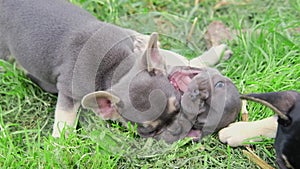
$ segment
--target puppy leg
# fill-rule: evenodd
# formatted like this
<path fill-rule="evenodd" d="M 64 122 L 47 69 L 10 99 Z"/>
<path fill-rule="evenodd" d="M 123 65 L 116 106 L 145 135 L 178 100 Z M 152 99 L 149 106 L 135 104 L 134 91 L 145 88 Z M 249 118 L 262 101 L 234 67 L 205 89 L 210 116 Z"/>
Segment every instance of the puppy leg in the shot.
<path fill-rule="evenodd" d="M 223 44 L 216 46 L 212 47 L 207 51 L 202 54 L 202 55 L 195 58 L 190 61 L 190 66 L 195 67 L 202 67 L 213 66 L 217 64 L 221 59 L 222 57 L 224 60 L 228 60 L 232 55 L 233 54 L 231 50 L 229 50 L 227 46 L 224 44 Z"/>
<path fill-rule="evenodd" d="M 60 137 L 60 134 L 63 129 L 65 126 L 69 126 L 73 127 L 74 123 L 76 119 L 77 111 L 80 105 L 80 102 L 76 101 L 75 101 L 69 97 L 64 95 L 61 93 L 59 93 L 55 112 L 55 121 L 54 123 L 52 136 L 55 137 Z"/>
<path fill-rule="evenodd" d="M 8 57 L 9 53 L 6 46 L 4 42 L 1 42 L 2 39 L 5 39 L 1 36 L 1 32 L 0 35 L 0 59 L 7 60 L 7 55 Z"/>
<path fill-rule="evenodd" d="M 238 122 L 230 124 L 228 127 L 223 129 L 219 131 L 219 138 L 221 142 L 226 143 L 231 146 L 234 147 L 242 145 L 245 140 L 248 139 L 255 138 L 251 140 L 248 141 L 258 141 L 259 139 L 253 137 L 263 136 L 271 138 L 273 138 L 276 136 L 277 126 L 278 126 L 277 121 L 277 116 L 273 116 L 273 117 L 266 118 L 262 120 L 251 122 Z"/>
<path fill-rule="evenodd" d="M 0 41 L 0 59 L 5 60 L 9 62 L 10 62 L 10 60 L 9 55 L 10 55 L 9 51 L 5 48 L 3 44 L 2 45 Z M 0 65 L 0 72 L 4 71 L 4 70 Z M 1 41 L 1 37 L 0 35 L 0 39 Z"/>
<path fill-rule="evenodd" d="M 162 49 L 160 49 L 161 54 L 164 56 L 165 56 L 166 64 L 170 66 L 189 66 L 201 68 L 203 67 L 212 66 L 216 65 L 221 59 L 222 58 L 225 60 L 229 59 L 231 57 L 232 53 L 232 51 L 228 49 L 228 47 L 224 44 L 220 44 L 222 45 L 212 47 L 207 51 L 200 56 L 197 57 L 189 61 L 188 59 L 180 55 L 173 52 Z"/>
<path fill-rule="evenodd" d="M 160 52 L 160 53 L 163 57 L 164 55 L 165 62 L 166 60 L 166 65 L 171 66 L 169 67 L 178 66 L 188 66 L 189 64 L 189 60 L 185 57 L 183 56 L 168 50 L 160 49 L 159 48 Z"/>

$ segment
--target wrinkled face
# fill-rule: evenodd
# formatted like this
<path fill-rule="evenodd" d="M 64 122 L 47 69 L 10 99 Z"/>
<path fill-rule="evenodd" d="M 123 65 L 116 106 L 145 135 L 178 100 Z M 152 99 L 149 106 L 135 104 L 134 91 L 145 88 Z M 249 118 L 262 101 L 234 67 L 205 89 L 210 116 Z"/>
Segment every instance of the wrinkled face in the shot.
<path fill-rule="evenodd" d="M 234 119 L 239 111 L 240 103 L 238 92 L 232 82 L 227 78 L 221 75 L 217 70 L 210 68 L 193 68 L 186 66 L 181 66 L 175 67 L 171 70 L 167 68 L 163 57 L 159 51 L 157 39 L 158 35 L 154 33 L 150 37 L 145 50 L 139 50 L 138 46 L 129 57 L 123 60 L 115 71 L 112 79 L 114 79 L 110 88 L 103 91 L 97 91 L 86 95 L 82 100 L 83 107 L 91 109 L 105 120 L 116 120 L 120 119 L 138 124 L 138 133 L 144 137 L 153 137 L 157 139 L 162 139 L 168 142 L 173 142 L 188 136 L 200 138 L 202 132 L 206 134 L 225 126 Z M 128 69 L 128 73 L 123 71 Z"/>
<path fill-rule="evenodd" d="M 195 97 L 201 99 L 203 106 L 201 112 L 199 111 L 196 121 L 193 127 L 193 129 L 202 131 L 202 136 L 208 135 L 225 127 L 234 121 L 240 111 L 241 107 L 241 101 L 239 97 L 239 93 L 237 89 L 230 79 L 221 75 L 217 70 L 209 68 L 202 74 L 200 74 L 195 77 L 193 82 L 189 86 L 188 94 L 186 102 L 190 100 L 193 101 Z M 203 86 L 211 86 L 206 89 L 203 88 Z M 203 84 L 203 80 L 210 84 Z M 198 90 L 199 94 L 197 96 Z"/>
<path fill-rule="evenodd" d="M 129 121 L 138 123 L 138 133 L 144 137 L 152 137 L 170 142 L 176 141 L 187 136 L 197 139 L 201 137 L 212 133 L 226 126 L 235 120 L 240 110 L 241 104 L 238 91 L 232 82 L 227 78 L 221 75 L 216 69 L 208 68 L 175 67 L 168 77 L 162 72 L 158 70 L 154 70 L 154 72 L 148 72 L 147 70 L 141 71 L 131 80 L 129 88 L 129 100 L 120 95 L 118 96 L 123 100 L 122 105 L 118 105 L 122 114 L 120 115 Z M 127 100 L 130 102 L 125 102 Z"/>
<path fill-rule="evenodd" d="M 169 124 L 180 110 L 180 105 L 181 95 L 179 90 L 176 90 L 170 82 L 167 74 L 167 70 L 164 58 L 159 51 L 158 42 L 158 35 L 154 32 L 147 41 L 147 43 L 143 43 L 143 40 L 136 39 L 133 44 L 133 49 L 130 54 L 126 58 L 122 59 L 113 73 L 110 88 L 103 91 L 98 91 L 87 94 L 82 100 L 83 107 L 91 109 L 105 120 L 120 120 L 129 121 L 138 124 L 138 131 L 141 136 L 148 137 L 154 136 L 161 132 L 163 128 Z"/>
<path fill-rule="evenodd" d="M 192 137 L 198 140 L 203 136 L 210 134 L 226 126 L 235 120 L 241 108 L 241 103 L 237 89 L 229 79 L 221 75 L 217 70 L 210 68 L 206 68 L 198 69 L 194 68 L 178 67 L 179 70 L 174 71 L 170 76 L 170 81 L 178 91 L 182 94 L 181 101 L 181 107 L 180 112 L 169 126 L 165 127 L 163 132 L 156 136 L 156 138 L 163 139 L 168 142 L 172 142 L 187 136 Z"/>
<path fill-rule="evenodd" d="M 159 132 L 161 132 L 161 129 L 168 125 L 178 113 L 180 109 L 180 103 L 181 95 L 179 91 L 175 89 L 169 81 L 168 77 L 162 72 L 148 72 L 147 70 L 139 72 L 131 82 L 129 88 L 129 99 L 131 103 L 132 107 L 123 105 L 127 108 L 120 111 L 124 112 L 128 112 L 130 114 L 126 115 L 123 112 L 123 117 L 129 120 L 134 122 L 138 122 L 139 126 L 138 129 L 138 133 L 142 136 L 147 137 L 151 137 L 155 135 Z M 132 116 L 132 112 L 136 110 L 137 111 L 139 115 L 134 117 Z M 140 116 L 141 120 L 137 120 Z M 135 110 L 132 110 L 133 107 Z"/>

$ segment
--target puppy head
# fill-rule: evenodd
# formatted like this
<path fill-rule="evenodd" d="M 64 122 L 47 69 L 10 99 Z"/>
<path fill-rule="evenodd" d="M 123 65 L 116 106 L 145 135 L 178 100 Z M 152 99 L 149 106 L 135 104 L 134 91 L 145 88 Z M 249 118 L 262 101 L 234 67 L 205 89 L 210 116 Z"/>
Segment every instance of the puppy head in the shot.
<path fill-rule="evenodd" d="M 278 164 L 281 168 L 300 168 L 300 164 L 299 160 L 300 156 L 300 151 L 298 147 L 300 140 L 300 112 L 299 114 L 300 108 L 300 94 L 295 91 L 284 91 L 282 92 L 275 92 L 256 94 L 250 94 L 242 96 L 241 98 L 255 101 L 267 106 L 271 109 L 278 114 L 278 127 L 275 140 L 276 159 Z"/>
<path fill-rule="evenodd" d="M 199 108 L 200 112 L 197 117 L 196 122 L 192 128 L 202 131 L 202 136 L 208 135 L 221 129 L 225 127 L 234 121 L 237 117 L 240 111 L 241 107 L 241 101 L 239 97 L 239 93 L 236 87 L 230 79 L 221 75 L 216 69 L 208 68 L 202 73 L 198 75 L 194 78 L 194 82 L 190 84 L 187 94 L 190 97 L 186 97 L 186 102 L 190 101 L 194 104 L 195 110 L 197 105 L 195 101 L 195 95 L 198 100 L 202 100 L 201 106 Z M 204 80 L 207 83 L 203 83 Z M 197 95 L 197 91 L 200 93 Z"/>
<path fill-rule="evenodd" d="M 138 124 L 138 133 L 144 137 L 153 137 L 159 139 L 163 139 L 168 142 L 172 142 L 187 136 L 199 137 L 205 122 L 207 131 L 205 133 L 212 132 L 228 123 L 234 119 L 236 110 L 230 109 L 238 104 L 236 100 L 235 93 L 236 89 L 230 81 L 230 80 L 221 75 L 217 70 L 209 68 L 200 69 L 183 66 L 184 67 L 173 67 L 173 69 L 167 71 L 164 59 L 158 47 L 157 34 L 155 33 L 150 36 L 145 49 L 140 45 L 135 49 L 133 54 L 127 58 L 120 64 L 121 70 L 126 70 L 121 67 L 127 67 L 131 64 L 131 68 L 127 74 L 116 70 L 116 76 L 121 78 L 113 78 L 111 87 L 105 91 L 96 91 L 85 96 L 82 100 L 83 107 L 92 109 L 96 114 L 101 116 L 104 120 L 114 120 L 121 119 Z M 226 95 L 227 91 L 228 88 L 228 93 L 232 93 L 233 103 L 227 101 L 232 98 Z M 219 116 L 208 120 L 210 112 Z M 196 90 L 200 91 L 199 94 L 192 93 Z M 224 120 L 218 115 L 225 115 Z M 122 77 L 117 75 L 122 73 Z"/>
<path fill-rule="evenodd" d="M 105 91 L 97 91 L 86 95 L 82 100 L 83 107 L 91 109 L 105 120 L 116 120 L 121 118 L 126 121 L 130 121 L 138 124 L 138 130 L 139 134 L 145 137 L 153 136 L 175 116 L 179 112 L 180 106 L 180 92 L 173 87 L 168 78 L 164 58 L 159 51 L 158 42 L 158 35 L 154 32 L 148 40 L 146 45 L 141 45 L 137 43 L 133 51 L 133 53 L 120 63 L 113 76 L 111 87 Z M 126 73 L 119 71 L 121 70 L 126 70 L 121 67 L 127 67 L 129 66 L 132 68 Z"/>
<path fill-rule="evenodd" d="M 192 137 L 197 140 L 204 136 L 212 133 L 226 126 L 235 120 L 241 108 L 241 103 L 237 89 L 233 83 L 227 78 L 221 75 L 216 69 L 208 68 L 197 69 L 195 68 L 177 67 L 178 70 L 171 74 L 171 78 L 176 79 L 180 77 L 184 79 L 184 83 L 173 82 L 177 88 L 182 93 L 181 106 L 180 112 L 172 122 L 170 125 L 165 127 L 164 132 L 163 132 L 155 137 L 161 138 L 168 141 L 166 142 L 174 142 L 172 139 L 178 137 L 178 139 L 188 136 L 188 137 Z"/>

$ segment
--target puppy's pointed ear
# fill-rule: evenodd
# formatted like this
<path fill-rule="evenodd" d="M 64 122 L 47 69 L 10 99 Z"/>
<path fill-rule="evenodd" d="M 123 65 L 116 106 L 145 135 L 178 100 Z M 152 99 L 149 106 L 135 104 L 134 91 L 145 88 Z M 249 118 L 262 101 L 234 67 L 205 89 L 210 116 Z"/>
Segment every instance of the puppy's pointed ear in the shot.
<path fill-rule="evenodd" d="M 120 99 L 116 96 L 106 91 L 97 91 L 88 94 L 84 96 L 81 103 L 84 109 L 85 108 L 90 109 L 105 120 L 116 120 L 120 118 L 121 117 L 118 111 L 116 104 L 120 102 Z"/>
<path fill-rule="evenodd" d="M 147 47 L 145 52 L 143 56 L 143 61 L 146 63 L 148 72 L 150 72 L 154 70 L 157 70 L 165 72 L 166 70 L 166 65 L 165 60 L 161 54 L 159 52 L 158 37 L 158 33 L 154 32 L 150 35 L 150 38 L 147 44 Z"/>
<path fill-rule="evenodd" d="M 294 106 L 298 95 L 299 95 L 297 92 L 293 91 L 285 91 L 281 92 L 275 92 L 256 94 L 249 94 L 245 96 L 248 96 L 260 99 L 265 101 L 269 103 L 275 107 L 280 111 L 285 114 Z"/>

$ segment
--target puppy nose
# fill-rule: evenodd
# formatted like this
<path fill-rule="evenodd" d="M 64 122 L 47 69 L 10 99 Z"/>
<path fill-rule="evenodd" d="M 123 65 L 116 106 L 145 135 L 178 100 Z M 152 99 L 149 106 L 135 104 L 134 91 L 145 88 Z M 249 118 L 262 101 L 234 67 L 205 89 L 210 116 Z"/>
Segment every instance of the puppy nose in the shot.
<path fill-rule="evenodd" d="M 176 100 L 174 104 L 174 105 L 176 109 L 176 110 L 180 109 L 180 102 Z"/>
<path fill-rule="evenodd" d="M 195 101 L 199 95 L 200 93 L 199 89 L 194 89 L 191 93 L 190 97 L 191 96 L 192 101 Z"/>

